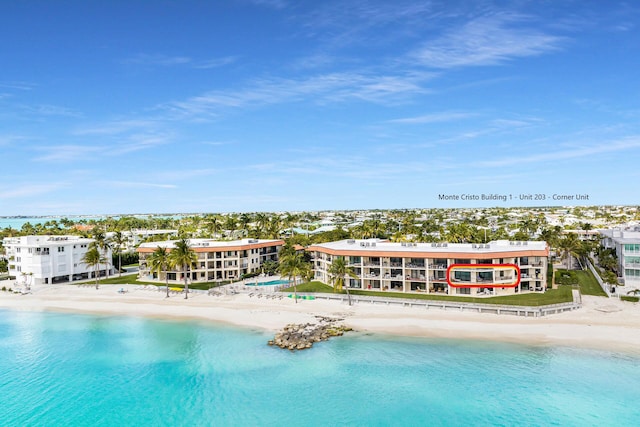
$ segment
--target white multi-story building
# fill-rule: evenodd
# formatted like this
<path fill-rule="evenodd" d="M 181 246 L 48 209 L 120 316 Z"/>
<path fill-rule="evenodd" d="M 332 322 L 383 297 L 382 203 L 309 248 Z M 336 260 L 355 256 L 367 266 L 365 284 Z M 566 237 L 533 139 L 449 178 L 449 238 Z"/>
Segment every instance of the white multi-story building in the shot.
<path fill-rule="evenodd" d="M 600 230 L 602 237 L 602 245 L 606 248 L 615 250 L 617 256 L 618 266 L 618 274 L 622 277 L 624 285 L 631 287 L 627 290 L 633 289 L 640 289 L 640 227 L 632 229 L 618 229 Z"/>
<path fill-rule="evenodd" d="M 245 239 L 230 241 L 218 241 L 211 239 L 188 239 L 189 245 L 196 253 L 198 260 L 196 264 L 188 273 L 188 278 L 195 282 L 204 282 L 234 280 L 238 280 L 245 274 L 260 272 L 261 267 L 265 261 L 278 261 L 278 253 L 284 244 L 282 240 Z M 171 251 L 175 246 L 176 241 L 171 241 L 143 243 L 137 248 L 140 258 L 140 269 L 139 276 L 144 280 L 164 280 L 164 273 L 169 281 L 179 282 L 183 279 L 180 268 L 168 270 L 158 277 L 157 273 L 151 271 L 147 262 L 147 257 L 158 247 Z"/>
<path fill-rule="evenodd" d="M 313 245 L 306 249 L 312 254 L 315 279 L 327 283 L 331 282 L 331 266 L 336 257 L 343 257 L 357 278 L 347 277 L 345 283 L 349 288 L 376 291 L 443 293 L 453 295 L 483 296 L 487 295 L 509 295 L 521 292 L 542 292 L 546 290 L 549 248 L 546 242 L 535 241 L 519 242 L 502 240 L 481 244 L 424 243 L 396 243 L 374 239 L 360 240 L 351 239 Z"/>
<path fill-rule="evenodd" d="M 94 239 L 72 236 L 34 235 L 33 236 L 11 237 L 3 239 L 3 245 L 6 249 L 6 255 L 9 261 L 9 274 L 18 278 L 25 276 L 30 276 L 32 285 L 49 284 L 94 278 L 94 267 L 85 264 L 82 260 Z M 110 269 L 111 249 L 104 256 L 109 262 L 101 266 L 99 270 L 99 275 L 106 275 L 106 270 Z"/>

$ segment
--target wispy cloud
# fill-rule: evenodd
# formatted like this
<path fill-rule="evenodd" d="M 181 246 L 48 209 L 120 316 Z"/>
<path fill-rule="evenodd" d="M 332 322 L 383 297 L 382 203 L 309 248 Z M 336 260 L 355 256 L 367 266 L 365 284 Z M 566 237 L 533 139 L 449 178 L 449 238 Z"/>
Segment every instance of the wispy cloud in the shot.
<path fill-rule="evenodd" d="M 264 6 L 277 9 L 282 9 L 288 6 L 288 2 L 285 0 L 248 0 L 252 3 L 260 6 Z"/>
<path fill-rule="evenodd" d="M 36 86 L 34 83 L 22 81 L 0 81 L 0 88 L 3 88 L 19 90 L 31 90 Z"/>
<path fill-rule="evenodd" d="M 296 15 L 296 21 L 301 22 L 306 36 L 320 39 L 329 43 L 334 47 L 377 43 L 389 44 L 402 37 L 424 27 L 426 23 L 437 14 L 432 2 L 421 2 L 398 0 L 392 2 L 386 1 L 354 0 L 355 1 L 318 2 L 318 7 L 306 15 Z"/>
<path fill-rule="evenodd" d="M 640 149 L 640 136 L 633 136 L 601 144 L 586 146 L 579 146 L 567 148 L 560 150 L 531 155 L 527 156 L 523 155 L 516 157 L 507 157 L 499 159 L 477 162 L 481 166 L 486 166 L 490 167 L 501 166 L 510 166 L 520 164 L 544 162 L 548 161 L 572 159 L 608 153 L 638 149 Z"/>
<path fill-rule="evenodd" d="M 524 27 L 526 20 L 523 16 L 507 13 L 498 13 L 493 15 L 476 18 L 460 27 L 449 31 L 439 38 L 430 41 L 412 53 L 411 57 L 418 60 L 421 64 L 429 67 L 446 69 L 457 67 L 495 65 L 519 57 L 535 56 L 559 49 L 564 39 L 563 37 L 547 34 L 538 29 Z"/>
<path fill-rule="evenodd" d="M 61 145 L 36 147 L 36 150 L 45 152 L 46 154 L 37 157 L 33 159 L 34 161 L 47 162 L 68 162 L 81 160 L 97 154 L 104 151 L 104 147 L 99 146 L 75 145 L 69 144 L 71 145 Z"/>
<path fill-rule="evenodd" d="M 430 92 L 421 85 L 433 75 L 425 73 L 402 75 L 372 75 L 355 73 L 331 73 L 296 79 L 265 79 L 257 80 L 243 89 L 232 91 L 213 91 L 181 101 L 161 105 L 157 108 L 173 114 L 177 118 L 193 116 L 217 116 L 223 108 L 240 108 L 249 106 L 254 107 L 264 105 L 291 102 L 310 101 L 315 103 L 342 102 L 349 100 L 359 100 L 386 104 L 403 100 L 416 94 Z"/>
<path fill-rule="evenodd" d="M 24 141 L 29 139 L 23 136 L 14 135 L 8 134 L 10 135 L 0 135 L 0 146 L 7 146 L 12 144 L 15 142 Z"/>
<path fill-rule="evenodd" d="M 206 60 L 200 61 L 196 61 L 193 63 L 193 67 L 199 69 L 207 69 L 216 68 L 231 64 L 238 60 L 238 56 L 227 56 L 225 57 L 217 58 Z"/>
<path fill-rule="evenodd" d="M 221 67 L 235 62 L 238 58 L 237 56 L 228 56 L 217 58 L 213 58 L 202 60 L 195 59 L 188 56 L 173 56 L 161 54 L 139 54 L 128 58 L 123 61 L 126 64 L 130 64 L 146 66 L 171 67 L 176 66 L 186 66 L 198 69 L 207 69 Z"/>
<path fill-rule="evenodd" d="M 152 188 L 169 189 L 173 189 L 178 188 L 177 185 L 172 184 L 150 183 L 146 182 L 128 181 L 104 181 L 100 184 L 117 188 Z"/>
<path fill-rule="evenodd" d="M 214 174 L 219 170 L 211 168 L 206 168 L 204 169 L 197 169 L 175 170 L 164 171 L 157 174 L 155 176 L 158 180 L 165 181 L 175 181 L 186 180 L 205 176 L 209 176 Z"/>
<path fill-rule="evenodd" d="M 105 123 L 92 126 L 88 126 L 78 128 L 72 131 L 72 134 L 77 135 L 114 135 L 129 132 L 133 130 L 146 129 L 156 127 L 159 123 L 154 120 L 116 120 Z"/>
<path fill-rule="evenodd" d="M 124 60 L 125 63 L 132 64 L 151 66 L 172 66 L 190 63 L 193 60 L 189 57 L 185 56 L 171 56 L 160 54 L 138 54 Z"/>
<path fill-rule="evenodd" d="M 389 120 L 388 123 L 415 124 L 423 124 L 452 121 L 465 119 L 476 116 L 478 114 L 467 112 L 446 111 L 444 112 L 432 113 L 415 117 L 411 117 Z"/>
<path fill-rule="evenodd" d="M 111 155 L 119 155 L 155 147 L 169 143 L 172 139 L 171 135 L 144 133 L 139 134 L 134 134 L 130 136 L 123 142 L 117 146 L 112 148 L 110 152 Z"/>
<path fill-rule="evenodd" d="M 0 189 L 0 199 L 20 198 L 29 197 L 54 191 L 66 186 L 66 184 L 60 183 L 48 183 L 46 184 L 18 184 L 8 188 Z"/>
<path fill-rule="evenodd" d="M 73 110 L 69 108 L 55 105 L 41 104 L 39 105 L 32 105 L 34 106 L 24 105 L 20 106 L 20 109 L 29 114 L 47 116 L 57 116 L 78 118 L 83 116 L 80 112 Z"/>

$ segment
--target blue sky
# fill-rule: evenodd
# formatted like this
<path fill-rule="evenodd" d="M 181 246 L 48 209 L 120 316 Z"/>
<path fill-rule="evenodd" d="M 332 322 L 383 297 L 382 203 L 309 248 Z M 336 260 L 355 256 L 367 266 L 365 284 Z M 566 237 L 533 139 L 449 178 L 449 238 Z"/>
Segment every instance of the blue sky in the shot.
<path fill-rule="evenodd" d="M 437 207 L 560 205 L 564 202 L 519 201 L 519 194 L 587 194 L 590 201 L 573 204 L 637 204 L 640 150 L 640 6 L 635 2 L 570 1 L 297 1 L 289 0 L 50 2 L 30 1 L 0 3 L 0 149 L 3 154 L 0 179 L 0 215 L 52 215 L 164 212 L 214 212 Z M 515 197 L 509 201 L 441 201 L 438 194 L 503 194 Z"/>

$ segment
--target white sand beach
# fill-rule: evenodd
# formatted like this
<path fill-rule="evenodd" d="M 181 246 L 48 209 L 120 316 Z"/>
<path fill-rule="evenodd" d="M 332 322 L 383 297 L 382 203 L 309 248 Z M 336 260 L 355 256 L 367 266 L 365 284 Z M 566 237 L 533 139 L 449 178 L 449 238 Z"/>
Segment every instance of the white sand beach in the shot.
<path fill-rule="evenodd" d="M 315 316 L 330 316 L 344 318 L 344 323 L 357 331 L 408 336 L 476 339 L 514 342 L 538 345 L 558 345 L 633 352 L 640 354 L 640 304 L 624 302 L 617 299 L 583 296 L 583 307 L 578 310 L 538 318 L 441 310 L 432 308 L 377 305 L 362 302 L 351 306 L 344 302 L 320 300 L 302 300 L 297 303 L 286 297 L 281 300 L 251 297 L 246 293 L 217 296 L 192 293 L 187 301 L 181 294 L 166 298 L 163 292 L 141 289 L 137 286 L 103 285 L 98 291 L 93 287 L 79 287 L 71 285 L 38 287 L 26 295 L 0 292 L 0 307 L 18 310 L 40 311 L 44 310 L 104 314 L 142 316 L 170 319 L 195 319 L 205 321 L 223 322 L 234 325 L 275 331 L 290 323 L 316 322 Z M 128 292 L 121 294 L 117 292 L 122 287 Z"/>

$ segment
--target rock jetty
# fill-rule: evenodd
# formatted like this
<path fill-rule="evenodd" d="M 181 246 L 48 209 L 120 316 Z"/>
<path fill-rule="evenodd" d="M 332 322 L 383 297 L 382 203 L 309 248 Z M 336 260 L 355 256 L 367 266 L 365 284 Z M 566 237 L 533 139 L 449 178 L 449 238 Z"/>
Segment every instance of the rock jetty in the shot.
<path fill-rule="evenodd" d="M 341 336 L 346 332 L 353 330 L 339 323 L 336 323 L 345 319 L 337 319 L 321 316 L 316 316 L 320 323 L 290 324 L 286 325 L 283 330 L 275 334 L 274 339 L 268 341 L 268 345 L 274 345 L 283 349 L 294 350 L 304 350 L 312 347 L 315 342 L 325 341 L 334 336 Z"/>

